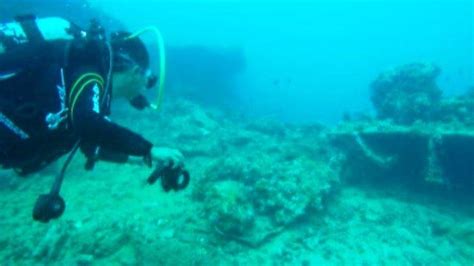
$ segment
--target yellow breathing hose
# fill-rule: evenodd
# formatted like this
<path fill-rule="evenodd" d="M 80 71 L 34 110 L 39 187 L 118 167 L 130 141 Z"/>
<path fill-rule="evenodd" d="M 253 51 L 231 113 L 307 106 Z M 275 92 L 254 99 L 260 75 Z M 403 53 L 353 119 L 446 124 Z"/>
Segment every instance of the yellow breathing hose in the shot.
<path fill-rule="evenodd" d="M 146 32 L 151 32 L 156 35 L 159 52 L 160 61 L 159 62 L 159 81 L 157 98 L 155 104 L 151 104 L 151 107 L 156 110 L 159 110 L 161 106 L 163 98 L 166 70 L 166 55 L 165 50 L 164 39 L 161 33 L 156 26 L 150 26 L 138 31 L 127 38 L 128 39 L 136 38 Z"/>

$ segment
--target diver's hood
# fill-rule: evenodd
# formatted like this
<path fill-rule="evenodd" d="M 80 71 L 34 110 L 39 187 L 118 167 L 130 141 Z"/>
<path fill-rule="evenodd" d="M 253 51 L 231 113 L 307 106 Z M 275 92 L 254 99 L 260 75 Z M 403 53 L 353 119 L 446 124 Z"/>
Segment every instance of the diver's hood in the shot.
<path fill-rule="evenodd" d="M 121 31 L 119 32 L 112 33 L 110 40 L 114 55 L 114 70 L 120 71 L 131 64 L 137 65 L 146 72 L 149 68 L 149 55 L 147 50 L 143 42 L 138 38 L 129 38 L 132 34 L 128 32 Z"/>
<path fill-rule="evenodd" d="M 158 78 L 149 68 L 150 63 L 149 60 L 149 54 L 143 42 L 138 38 L 131 38 L 132 34 L 128 32 L 121 31 L 119 32 L 112 33 L 111 38 L 111 44 L 113 51 L 113 67 L 114 71 L 122 71 L 132 66 L 139 66 L 143 72 L 147 79 L 146 88 L 151 89 L 157 84 Z M 142 110 L 152 105 L 144 95 L 138 95 L 130 101 L 131 105 L 138 110 Z"/>

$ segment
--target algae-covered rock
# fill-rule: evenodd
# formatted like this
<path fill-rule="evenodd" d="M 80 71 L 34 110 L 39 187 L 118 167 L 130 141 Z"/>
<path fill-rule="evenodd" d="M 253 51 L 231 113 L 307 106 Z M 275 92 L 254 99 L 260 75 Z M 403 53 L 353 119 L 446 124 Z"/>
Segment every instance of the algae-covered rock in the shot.
<path fill-rule="evenodd" d="M 439 220 L 433 220 L 431 224 L 431 231 L 434 236 L 441 237 L 448 237 L 455 241 L 464 245 L 474 251 L 474 221 L 466 222 L 458 222 Z"/>
<path fill-rule="evenodd" d="M 52 225 L 45 233 L 41 240 L 36 246 L 32 253 L 34 258 L 40 261 L 46 261 L 58 259 L 64 252 L 65 246 L 70 237 L 70 228 L 64 223 Z"/>
<path fill-rule="evenodd" d="M 236 235 L 240 235 L 244 234 L 246 230 L 251 230 L 254 224 L 254 210 L 251 204 L 244 197 L 249 193 L 246 193 L 246 187 L 241 183 L 235 181 L 227 180 L 226 181 L 216 182 L 210 189 L 207 196 L 208 197 L 207 201 L 206 210 L 210 215 L 210 222 L 214 229 L 227 234 Z"/>
<path fill-rule="evenodd" d="M 395 123 L 404 124 L 411 124 L 417 120 L 426 121 L 431 121 L 438 109 L 442 93 L 436 83 L 436 79 L 441 73 L 440 68 L 432 64 L 415 63 L 402 66 L 381 74 L 371 85 L 371 99 L 377 113 L 378 118 L 383 119 L 392 119 Z"/>
<path fill-rule="evenodd" d="M 465 94 L 457 97 L 448 98 L 443 100 L 441 104 L 440 109 L 437 115 L 437 120 L 444 123 L 458 124 L 458 127 L 465 127 L 474 128 L 474 88 L 470 88 Z"/>
<path fill-rule="evenodd" d="M 273 236 L 281 232 L 284 228 L 315 211 L 324 209 L 324 198 L 330 193 L 332 184 L 335 179 L 328 167 L 302 156 L 291 161 L 280 160 L 274 155 L 256 153 L 231 157 L 215 161 L 214 165 L 209 168 L 207 174 L 193 192 L 196 199 L 203 201 L 206 214 L 210 219 L 210 230 L 226 239 L 232 239 L 253 247 L 260 245 Z"/>

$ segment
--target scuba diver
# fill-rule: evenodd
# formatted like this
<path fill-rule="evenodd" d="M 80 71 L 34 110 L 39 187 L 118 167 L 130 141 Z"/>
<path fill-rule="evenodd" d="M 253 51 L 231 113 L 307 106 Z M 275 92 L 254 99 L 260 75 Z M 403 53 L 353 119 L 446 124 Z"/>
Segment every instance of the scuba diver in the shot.
<path fill-rule="evenodd" d="M 33 211 L 33 219 L 44 222 L 60 217 L 64 211 L 65 204 L 59 193 L 64 173 L 75 152 L 80 149 L 87 158 L 86 169 L 92 169 L 98 160 L 103 160 L 121 163 L 129 162 L 136 163 L 141 158 L 145 164 L 151 167 L 153 162 L 160 167 L 155 170 L 148 180 L 151 185 L 159 176 L 166 191 L 170 189 L 178 190 L 184 188 L 189 180 L 189 174 L 183 169 L 183 156 L 179 150 L 163 147 L 156 147 L 140 135 L 111 121 L 108 117 L 112 98 L 127 98 L 134 107 L 141 109 L 148 107 L 157 108 L 141 94 L 143 89 L 154 87 L 159 77 L 151 73 L 148 52 L 143 42 L 135 35 L 124 32 L 111 33 L 110 41 L 106 36 L 105 31 L 97 21 L 92 21 L 89 30 L 85 31 L 76 25 L 64 19 L 54 17 L 37 19 L 33 16 L 16 17 L 14 22 L 0 24 L 0 165 L 5 169 L 13 169 L 20 175 L 26 175 L 40 170 L 50 163 L 69 152 L 65 163 L 54 183 L 50 193 L 40 196 Z M 187 178 L 184 185 L 177 177 L 184 173 Z"/>

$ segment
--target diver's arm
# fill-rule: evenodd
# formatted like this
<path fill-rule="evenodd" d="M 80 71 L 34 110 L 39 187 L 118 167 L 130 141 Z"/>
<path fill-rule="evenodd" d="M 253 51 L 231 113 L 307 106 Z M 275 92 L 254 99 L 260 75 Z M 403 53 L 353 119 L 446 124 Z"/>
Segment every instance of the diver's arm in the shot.
<path fill-rule="evenodd" d="M 151 165 L 151 161 L 158 161 L 173 162 L 174 167 L 182 166 L 184 158 L 179 150 L 163 147 L 152 147 L 152 144 L 141 136 L 131 131 L 112 122 L 99 113 L 98 91 L 95 83 L 91 83 L 88 87 L 84 88 L 70 109 L 70 115 L 73 126 L 81 138 L 88 142 L 100 146 L 97 156 L 98 159 L 113 162 L 122 163 L 143 164 L 144 159 L 146 164 Z M 138 156 L 143 158 L 132 157 L 128 155 Z"/>
<path fill-rule="evenodd" d="M 137 156 L 147 156 L 151 153 L 152 145 L 151 143 L 138 134 L 131 131 L 110 121 L 104 116 L 100 114 L 100 99 L 99 94 L 102 89 L 99 83 L 95 82 L 91 82 L 71 97 L 73 99 L 70 104 L 70 116 L 72 124 L 75 130 L 82 139 L 88 142 L 96 144 L 108 151 Z"/>

